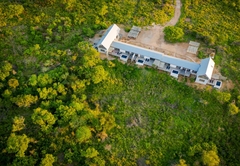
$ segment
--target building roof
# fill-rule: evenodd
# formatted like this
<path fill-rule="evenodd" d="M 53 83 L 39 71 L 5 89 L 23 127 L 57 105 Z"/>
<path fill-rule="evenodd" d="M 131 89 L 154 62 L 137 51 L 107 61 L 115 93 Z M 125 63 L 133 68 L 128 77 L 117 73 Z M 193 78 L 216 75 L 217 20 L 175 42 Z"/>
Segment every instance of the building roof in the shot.
<path fill-rule="evenodd" d="M 128 33 L 128 37 L 133 38 L 137 38 L 137 37 L 139 33 L 138 31 L 132 31 L 132 30 Z"/>
<path fill-rule="evenodd" d="M 111 46 L 115 48 L 118 48 L 127 51 L 131 52 L 148 57 L 158 60 L 159 60 L 166 63 L 172 64 L 174 65 L 183 67 L 189 69 L 197 71 L 200 65 L 198 63 L 190 62 L 186 60 L 180 59 L 175 57 L 167 56 L 169 55 L 164 55 L 163 53 L 152 50 L 147 49 L 140 47 L 132 45 L 118 41 L 113 41 Z"/>
<path fill-rule="evenodd" d="M 190 45 L 187 50 L 187 52 L 194 54 L 196 54 L 198 50 L 198 47 L 192 46 Z"/>
<path fill-rule="evenodd" d="M 118 35 L 120 31 L 120 28 L 115 24 L 114 24 L 110 26 L 106 31 L 97 44 L 97 48 L 98 47 L 101 45 L 105 47 L 106 49 L 110 49 L 109 48 L 111 44 Z"/>
<path fill-rule="evenodd" d="M 200 43 L 192 41 L 189 42 L 189 48 L 188 46 L 187 52 L 194 54 L 196 54 L 200 45 Z"/>
<path fill-rule="evenodd" d="M 196 71 L 198 70 L 200 65 L 198 63 L 192 62 L 185 60 L 174 57 L 168 56 L 169 55 L 164 55 L 162 60 L 161 61 L 171 64 L 178 66 L 183 67 L 187 69 L 190 69 Z"/>
<path fill-rule="evenodd" d="M 137 38 L 137 37 L 141 30 L 141 28 L 136 26 L 133 26 L 128 34 L 128 37 Z"/>
<path fill-rule="evenodd" d="M 140 32 L 141 31 L 141 27 L 134 26 L 130 29 L 132 30 Z"/>
<path fill-rule="evenodd" d="M 115 48 L 117 48 L 127 51 L 135 53 L 141 55 L 149 57 L 160 60 L 163 55 L 164 54 L 156 51 L 155 51 L 143 48 L 144 47 L 141 47 L 129 44 L 118 41 L 113 41 L 111 46 Z"/>
<path fill-rule="evenodd" d="M 200 45 L 200 43 L 192 41 L 190 41 L 189 44 L 190 45 L 197 47 L 201 46 Z"/>
<path fill-rule="evenodd" d="M 209 78 L 207 79 L 211 79 L 215 63 L 210 57 L 208 58 L 206 58 L 201 61 L 199 71 L 198 69 L 197 76 L 204 75 L 205 75 Z"/>

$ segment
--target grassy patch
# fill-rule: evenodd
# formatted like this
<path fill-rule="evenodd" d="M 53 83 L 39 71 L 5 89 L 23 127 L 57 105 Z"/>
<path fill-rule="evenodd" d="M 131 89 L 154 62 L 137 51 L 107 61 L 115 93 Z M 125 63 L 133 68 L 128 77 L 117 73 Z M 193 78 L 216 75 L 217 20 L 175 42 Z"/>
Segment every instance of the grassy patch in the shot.
<path fill-rule="evenodd" d="M 143 158 L 153 165 L 167 165 L 175 162 L 175 159 L 183 157 L 192 162 L 187 154 L 189 147 L 199 143 L 213 141 L 221 151 L 228 142 L 220 140 L 229 138 L 226 130 L 219 132 L 219 127 L 226 129 L 232 126 L 226 122 L 230 120 L 224 107 L 216 101 L 215 97 L 210 92 L 197 91 L 187 86 L 183 83 L 179 83 L 166 74 L 162 73 L 160 74 L 153 70 L 149 70 L 141 69 L 141 78 L 128 80 L 124 84 L 125 88 L 121 94 L 110 98 L 104 98 L 105 102 L 116 107 L 114 114 L 118 127 L 115 129 L 106 143 L 112 145 L 112 157 L 118 157 L 125 165 L 136 162 L 139 158 Z"/>

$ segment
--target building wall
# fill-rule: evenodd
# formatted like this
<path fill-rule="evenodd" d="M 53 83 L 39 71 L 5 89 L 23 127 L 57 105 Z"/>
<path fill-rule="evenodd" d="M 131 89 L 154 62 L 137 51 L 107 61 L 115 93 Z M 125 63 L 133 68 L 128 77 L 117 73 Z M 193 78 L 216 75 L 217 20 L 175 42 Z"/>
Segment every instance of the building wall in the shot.
<path fill-rule="evenodd" d="M 98 48 L 98 52 L 102 53 L 107 54 L 107 50 L 102 46 L 100 45 Z"/>
<path fill-rule="evenodd" d="M 205 85 L 207 84 L 209 80 L 207 79 L 205 79 L 201 77 L 197 77 L 195 81 L 195 82 Z"/>

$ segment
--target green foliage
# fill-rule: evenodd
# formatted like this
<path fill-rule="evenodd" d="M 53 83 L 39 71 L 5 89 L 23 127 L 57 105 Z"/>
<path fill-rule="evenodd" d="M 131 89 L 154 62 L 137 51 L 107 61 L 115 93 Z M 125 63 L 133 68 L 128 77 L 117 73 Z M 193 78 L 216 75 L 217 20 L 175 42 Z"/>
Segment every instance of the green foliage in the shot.
<path fill-rule="evenodd" d="M 87 37 L 91 37 L 90 38 L 94 36 L 95 32 L 90 28 L 83 28 L 83 34 L 87 36 Z"/>
<path fill-rule="evenodd" d="M 10 79 L 9 81 L 8 79 L 8 84 L 10 87 L 15 89 L 18 85 L 19 87 L 19 83 L 17 79 Z"/>
<path fill-rule="evenodd" d="M 37 83 L 37 78 L 36 74 L 35 74 L 31 75 L 31 77 L 29 79 L 29 84 L 32 86 L 36 86 L 38 82 Z"/>
<path fill-rule="evenodd" d="M 55 123 L 56 119 L 51 113 L 46 110 L 39 108 L 35 109 L 34 108 L 34 112 L 31 117 L 33 121 L 33 123 L 37 124 L 41 126 L 41 130 L 44 131 L 46 131 L 50 129 L 54 123 Z"/>
<path fill-rule="evenodd" d="M 179 162 L 180 163 L 175 166 L 187 166 L 186 161 L 184 159 L 180 159 Z"/>
<path fill-rule="evenodd" d="M 180 21 L 179 22 L 179 26 L 192 32 L 196 34 L 199 38 L 203 38 L 206 42 L 207 43 L 212 44 L 216 44 L 216 43 L 220 44 L 226 43 L 229 41 L 234 41 L 239 39 L 239 27 L 235 26 L 235 23 L 238 22 L 238 16 L 237 12 L 226 6 L 223 2 L 224 1 L 198 1 L 192 2 L 189 0 L 185 0 L 183 6 L 184 14 Z M 185 18 L 189 18 L 192 20 L 189 22 L 184 22 Z M 220 13 L 224 16 L 222 17 L 217 17 Z M 229 22 L 231 19 L 231 23 Z"/>
<path fill-rule="evenodd" d="M 55 160 L 54 156 L 51 154 L 46 154 L 44 158 L 42 160 L 40 165 L 43 166 L 52 166 Z"/>
<path fill-rule="evenodd" d="M 216 97 L 219 102 L 221 103 L 225 103 L 229 101 L 231 97 L 231 94 L 228 92 L 223 92 L 217 91 L 216 93 Z"/>
<path fill-rule="evenodd" d="M 12 128 L 12 132 L 20 131 L 20 130 L 24 129 L 25 125 L 24 123 L 25 119 L 25 118 L 21 116 L 22 117 L 17 116 L 15 118 L 14 116 Z"/>
<path fill-rule="evenodd" d="M 7 141 L 7 152 L 12 153 L 16 153 L 16 156 L 19 157 L 23 157 L 26 155 L 24 154 L 28 147 L 28 145 L 30 141 L 30 140 L 25 134 L 21 135 L 15 135 L 15 133 L 12 133 L 9 137 Z"/>
<path fill-rule="evenodd" d="M 10 19 L 14 17 L 15 16 L 19 17 L 19 15 L 23 13 L 24 9 L 25 8 L 21 5 L 8 5 L 8 7 L 7 14 L 9 19 L 10 17 Z"/>
<path fill-rule="evenodd" d="M 89 76 L 87 77 L 90 77 L 92 80 L 94 84 L 100 83 L 102 81 L 107 79 L 108 74 L 105 70 L 103 66 L 99 65 L 97 66 L 95 66 L 93 70 L 93 74 L 92 74 Z"/>
<path fill-rule="evenodd" d="M 86 84 L 86 80 L 75 80 L 74 82 L 74 79 L 71 83 L 71 88 L 72 88 L 74 92 L 80 92 L 84 91 L 86 87 L 85 82 Z"/>
<path fill-rule="evenodd" d="M 61 105 L 57 108 L 57 112 L 59 116 L 60 115 L 61 116 L 61 120 L 65 122 L 69 122 L 67 121 L 71 120 L 72 117 L 76 116 L 76 110 L 75 108 L 70 106 L 71 107 L 67 106 Z"/>
<path fill-rule="evenodd" d="M 82 157 L 83 156 L 87 158 L 94 158 L 95 157 L 99 154 L 97 150 L 93 148 L 89 148 L 84 152 L 82 153 Z"/>
<path fill-rule="evenodd" d="M 50 74 L 42 74 L 38 75 L 38 80 L 37 81 L 40 87 L 44 87 L 49 84 L 51 84 L 53 80 L 52 79 L 49 75 Z"/>
<path fill-rule="evenodd" d="M 116 123 L 115 125 L 115 118 L 111 115 L 105 112 L 103 112 L 103 113 L 99 115 L 99 119 L 100 123 L 99 129 L 100 127 L 102 131 L 108 131 L 112 129 L 114 126 L 115 128 Z"/>
<path fill-rule="evenodd" d="M 3 97 L 6 98 L 10 98 L 10 97 L 12 93 L 12 91 L 8 89 L 4 90 L 4 92 L 2 94 Z"/>
<path fill-rule="evenodd" d="M 202 158 L 204 165 L 211 166 L 218 166 L 220 162 L 220 160 L 216 152 L 212 150 L 210 151 L 203 151 L 203 155 Z"/>
<path fill-rule="evenodd" d="M 36 103 L 38 99 L 38 97 L 36 96 L 34 96 L 30 94 L 26 95 L 18 95 L 18 96 L 13 98 L 12 101 L 13 102 L 18 106 L 21 107 L 30 107 L 32 103 L 33 104 Z"/>
<path fill-rule="evenodd" d="M 79 127 L 76 131 L 76 137 L 77 141 L 81 143 L 86 141 L 92 137 L 91 131 L 89 127 L 85 126 L 81 126 L 83 127 Z"/>
<path fill-rule="evenodd" d="M 37 90 L 39 93 L 39 98 L 42 99 L 52 99 L 56 97 L 57 95 L 57 90 L 53 89 L 52 87 L 48 88 L 45 87 L 41 89 L 39 87 Z"/>
<path fill-rule="evenodd" d="M 239 108 L 233 103 L 230 103 L 228 106 L 229 111 L 230 115 L 234 115 L 238 113 L 239 112 Z"/>
<path fill-rule="evenodd" d="M 16 157 L 12 163 L 13 166 L 20 166 L 18 165 L 25 166 L 32 166 L 36 164 L 37 160 L 38 159 L 35 159 L 31 156 L 26 156 L 24 157 Z"/>
<path fill-rule="evenodd" d="M 171 42 L 179 42 L 183 40 L 184 33 L 182 29 L 178 27 L 170 26 L 168 26 L 164 28 L 164 35 L 165 33 L 164 37 L 166 41 Z"/>
<path fill-rule="evenodd" d="M 82 64 L 84 68 L 91 68 L 95 66 L 100 62 L 100 58 L 99 54 L 95 49 L 90 47 L 89 49 L 84 48 L 82 49 L 87 51 L 83 56 L 82 60 Z M 78 45 L 81 49 L 83 46 L 82 46 L 83 45 L 79 46 L 79 43 Z M 89 47 L 88 45 L 86 46 L 83 47 Z"/>
<path fill-rule="evenodd" d="M 98 52 L 88 42 L 82 41 L 92 36 L 97 30 L 104 29 L 114 23 L 127 25 L 128 28 L 135 24 L 141 26 L 154 24 L 163 24 L 173 16 L 175 1 L 144 0 L 122 1 L 89 1 L 65 0 L 61 1 L 53 0 L 42 0 L 15 3 L 4 0 L 0 5 L 0 62 L 0 90 L 1 94 L 0 103 L 1 112 L 0 139 L 1 144 L 0 149 L 2 153 L 0 160 L 1 165 L 50 165 L 54 164 L 59 165 L 69 164 L 78 165 L 134 165 L 144 163 L 148 165 L 172 165 L 178 162 L 183 165 L 187 163 L 179 159 L 184 158 L 190 166 L 196 164 L 203 165 L 213 159 L 217 159 L 216 154 L 221 158 L 221 162 L 230 165 L 238 164 L 239 151 L 235 147 L 239 146 L 239 116 L 227 116 L 227 105 L 239 96 L 238 91 L 233 92 L 202 91 L 193 89 L 172 79 L 164 73 L 160 73 L 150 69 L 140 69 L 134 66 L 116 61 L 101 60 Z M 228 4 L 222 1 L 198 1 L 182 0 L 183 6 L 181 19 L 178 25 L 186 34 L 199 39 L 208 44 L 223 44 L 223 46 L 216 46 L 217 54 L 224 63 L 224 70 L 228 77 L 240 82 L 238 69 L 239 41 L 238 21 L 237 4 L 232 1 Z M 190 22 L 184 22 L 186 17 L 190 18 Z M 4 153 L 17 153 L 17 156 Z M 239 99 L 235 104 L 239 108 Z M 209 141 L 215 142 L 214 147 Z M 199 103 L 201 99 L 205 104 Z M 14 133 L 8 138 L 10 132 Z M 53 155 L 58 157 L 58 161 Z"/>
<path fill-rule="evenodd" d="M 10 73 L 11 69 L 12 71 L 12 66 L 9 62 L 5 61 L 4 61 L 0 68 L 0 79 L 1 81 L 6 80 L 4 79 L 10 75 Z"/>
<path fill-rule="evenodd" d="M 132 27 L 127 26 L 124 28 L 125 32 L 130 32 L 131 28 Z"/>
<path fill-rule="evenodd" d="M 197 56 L 198 58 L 202 59 L 207 58 L 207 55 L 206 55 L 201 51 L 200 50 Z"/>

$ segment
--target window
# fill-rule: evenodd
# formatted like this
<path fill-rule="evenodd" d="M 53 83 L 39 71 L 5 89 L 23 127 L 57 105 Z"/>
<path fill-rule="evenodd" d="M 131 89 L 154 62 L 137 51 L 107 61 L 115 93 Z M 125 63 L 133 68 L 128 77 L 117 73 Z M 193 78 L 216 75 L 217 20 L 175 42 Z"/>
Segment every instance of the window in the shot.
<path fill-rule="evenodd" d="M 174 70 L 172 70 L 172 73 L 177 74 L 178 74 L 178 71 Z"/>
<path fill-rule="evenodd" d="M 205 80 L 201 79 L 198 80 L 201 82 L 205 82 Z"/>
<path fill-rule="evenodd" d="M 197 73 L 197 71 L 192 70 L 192 73 Z"/>
<path fill-rule="evenodd" d="M 102 52 L 106 52 L 106 50 L 102 49 L 99 50 Z"/>

